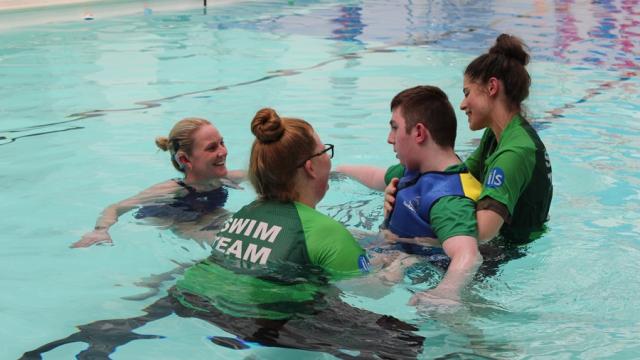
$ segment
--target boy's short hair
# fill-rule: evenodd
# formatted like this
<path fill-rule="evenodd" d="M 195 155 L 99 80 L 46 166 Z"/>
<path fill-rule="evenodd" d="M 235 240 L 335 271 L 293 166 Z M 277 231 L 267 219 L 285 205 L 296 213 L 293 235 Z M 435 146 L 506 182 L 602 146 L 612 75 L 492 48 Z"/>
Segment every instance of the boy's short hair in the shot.
<path fill-rule="evenodd" d="M 456 117 L 453 107 L 449 101 L 447 95 L 439 88 L 434 86 L 424 85 L 406 89 L 397 94 L 393 99 L 390 106 L 392 112 L 398 107 L 405 120 L 405 129 L 408 134 L 418 123 L 422 123 L 429 131 L 435 142 L 440 146 L 453 148 L 455 144 L 457 125 Z"/>

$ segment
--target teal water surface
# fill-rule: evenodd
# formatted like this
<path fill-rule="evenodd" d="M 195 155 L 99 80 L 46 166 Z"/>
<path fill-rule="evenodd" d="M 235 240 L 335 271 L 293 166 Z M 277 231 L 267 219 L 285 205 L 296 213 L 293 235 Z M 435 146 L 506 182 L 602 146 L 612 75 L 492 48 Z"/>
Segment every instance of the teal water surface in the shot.
<path fill-rule="evenodd" d="M 396 161 L 390 145 L 386 144 L 390 100 L 399 90 L 422 83 L 443 87 L 456 107 L 462 99 L 462 73 L 468 62 L 488 48 L 502 31 L 517 34 L 529 44 L 533 57 L 530 67 L 533 83 L 526 110 L 547 147 L 553 166 L 554 196 L 548 233 L 527 247 L 525 256 L 502 265 L 497 275 L 471 285 L 464 307 L 454 312 L 418 311 L 406 304 L 412 292 L 432 286 L 433 282 L 413 285 L 408 279 L 377 300 L 347 292 L 346 302 L 417 324 L 426 340 L 423 358 L 578 359 L 633 359 L 640 351 L 639 281 L 640 263 L 640 30 L 638 1 L 623 0 L 586 3 L 567 1 L 516 1 L 392 2 L 376 1 L 239 2 L 176 13 L 152 12 L 82 21 L 28 27 L 0 32 L 0 181 L 3 185 L 0 206 L 0 277 L 3 289 L 0 295 L 0 358 L 18 358 L 24 352 L 76 332 L 76 326 L 97 320 L 137 316 L 176 282 L 169 273 L 151 286 L 151 277 L 205 257 L 211 249 L 125 215 L 111 230 L 114 246 L 71 249 L 67 246 L 91 229 L 99 212 L 107 205 L 176 175 L 166 153 L 158 152 L 152 139 L 167 133 L 174 122 L 189 115 L 208 118 L 220 129 L 229 147 L 228 168 L 246 167 L 251 140 L 248 123 L 257 109 L 269 105 L 283 114 L 305 118 L 315 126 L 323 141 L 337 145 L 333 165 L 355 163 L 388 166 Z M 201 320 L 169 316 L 135 331 L 163 338 L 133 341 L 117 349 L 113 359 L 304 358 L 332 358 L 325 354 L 270 348 L 235 351 L 211 343 L 207 336 L 231 336 Z M 352 181 L 336 179 L 319 208 L 357 231 L 375 231 L 381 220 L 382 196 Z M 457 149 L 462 158 L 471 152 L 482 133 L 468 130 L 464 114 L 458 110 L 459 127 Z M 44 354 L 49 359 L 70 359 L 87 346 L 77 342 Z M 228 207 L 232 212 L 255 197 L 248 184 L 244 191 L 232 191 Z"/>

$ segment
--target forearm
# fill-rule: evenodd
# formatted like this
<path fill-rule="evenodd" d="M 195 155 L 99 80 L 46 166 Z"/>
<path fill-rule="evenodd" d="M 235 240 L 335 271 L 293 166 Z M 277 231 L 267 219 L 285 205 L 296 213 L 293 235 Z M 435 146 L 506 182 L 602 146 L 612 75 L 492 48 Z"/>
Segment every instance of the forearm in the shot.
<path fill-rule="evenodd" d="M 469 236 L 460 236 L 446 240 L 443 247 L 447 255 L 451 258 L 451 262 L 443 279 L 438 286 L 436 290 L 453 298 L 459 297 L 460 292 L 472 279 L 483 260 L 481 255 L 478 249 L 476 239 Z"/>
<path fill-rule="evenodd" d="M 482 256 L 478 251 L 473 254 L 468 254 L 464 256 L 458 256 L 452 259 L 447 271 L 441 282 L 436 289 L 440 292 L 449 294 L 454 298 L 459 297 L 460 292 L 473 278 L 479 267 L 482 263 Z"/>
<path fill-rule="evenodd" d="M 375 190 L 382 191 L 385 189 L 386 185 L 384 179 L 386 169 L 372 166 L 360 165 L 343 165 L 336 167 L 335 171 L 342 173 L 350 177 L 368 187 Z"/>
<path fill-rule="evenodd" d="M 95 228 L 97 230 L 108 230 L 112 225 L 116 223 L 119 217 L 120 216 L 125 213 L 136 207 L 135 205 L 126 205 L 119 203 L 111 205 L 104 210 L 103 211 L 96 221 Z"/>
<path fill-rule="evenodd" d="M 247 175 L 246 171 L 242 170 L 229 170 L 227 174 L 226 178 L 236 184 L 246 181 L 247 177 Z"/>

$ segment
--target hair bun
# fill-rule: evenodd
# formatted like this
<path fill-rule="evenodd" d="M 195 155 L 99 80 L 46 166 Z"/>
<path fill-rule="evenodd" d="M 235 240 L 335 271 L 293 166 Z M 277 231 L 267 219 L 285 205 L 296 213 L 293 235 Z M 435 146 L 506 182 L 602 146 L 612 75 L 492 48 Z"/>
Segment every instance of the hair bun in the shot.
<path fill-rule="evenodd" d="M 168 138 L 166 137 L 158 136 L 160 137 L 156 137 L 155 142 L 158 148 L 164 151 L 170 150 L 169 149 L 169 144 L 170 142 Z"/>
<path fill-rule="evenodd" d="M 257 112 L 252 121 L 251 126 L 251 131 L 261 143 L 269 143 L 277 141 L 283 136 L 285 130 L 281 119 L 276 112 L 276 111 L 270 108 L 263 108 Z"/>
<path fill-rule="evenodd" d="M 489 54 L 495 54 L 502 55 L 508 58 L 514 59 L 524 66 L 528 64 L 530 56 L 525 50 L 525 46 L 521 39 L 511 35 L 507 34 L 502 34 L 498 36 L 498 37 L 494 46 L 489 50 Z"/>

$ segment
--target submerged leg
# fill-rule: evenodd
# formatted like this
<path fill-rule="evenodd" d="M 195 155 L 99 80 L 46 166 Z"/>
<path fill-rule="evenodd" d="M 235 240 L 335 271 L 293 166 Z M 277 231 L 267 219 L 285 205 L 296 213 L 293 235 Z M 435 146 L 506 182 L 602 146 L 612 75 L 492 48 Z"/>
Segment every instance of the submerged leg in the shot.
<path fill-rule="evenodd" d="M 147 314 L 142 316 L 126 319 L 121 319 L 101 320 L 85 325 L 78 326 L 79 331 L 65 338 L 51 342 L 31 351 L 25 352 L 20 359 L 23 360 L 42 359 L 42 354 L 52 350 L 63 345 L 78 342 L 88 343 L 89 347 L 81 352 L 77 356 L 78 359 L 108 359 L 110 354 L 114 352 L 118 346 L 123 345 L 131 341 L 141 339 L 150 339 L 161 338 L 161 336 L 153 335 L 140 335 L 132 331 L 150 322 L 167 316 L 174 313 L 168 296 L 160 299 L 143 310 Z"/>
<path fill-rule="evenodd" d="M 419 330 L 414 326 L 390 316 L 382 315 L 350 306 L 337 298 L 328 300 L 327 308 L 316 313 L 286 320 L 276 320 L 249 318 L 240 318 L 225 314 L 209 304 L 190 294 L 183 294 L 191 304 L 197 304 L 198 309 L 186 307 L 176 302 L 175 307 L 176 314 L 183 317 L 196 317 L 207 321 L 245 341 L 257 343 L 263 346 L 278 347 L 324 352 L 343 359 L 363 359 L 367 358 L 390 359 L 416 359 L 422 350 L 424 338 L 413 332 Z M 212 340 L 218 344 L 226 347 L 221 341 Z M 237 348 L 232 344 L 231 348 Z"/>

